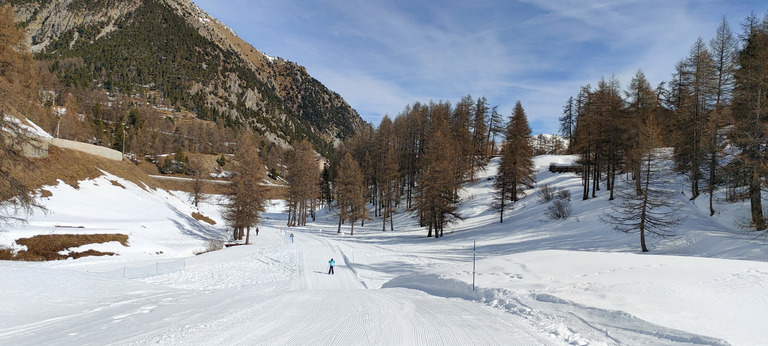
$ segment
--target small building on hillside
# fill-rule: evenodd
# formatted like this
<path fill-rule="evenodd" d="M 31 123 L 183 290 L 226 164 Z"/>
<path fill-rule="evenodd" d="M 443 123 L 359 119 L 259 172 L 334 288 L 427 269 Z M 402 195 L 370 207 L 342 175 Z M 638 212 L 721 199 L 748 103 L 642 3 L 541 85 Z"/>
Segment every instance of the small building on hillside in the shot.
<path fill-rule="evenodd" d="M 549 167 L 549 171 L 553 173 L 562 173 L 569 172 L 580 173 L 584 171 L 583 165 L 579 164 L 567 164 L 551 163 Z"/>

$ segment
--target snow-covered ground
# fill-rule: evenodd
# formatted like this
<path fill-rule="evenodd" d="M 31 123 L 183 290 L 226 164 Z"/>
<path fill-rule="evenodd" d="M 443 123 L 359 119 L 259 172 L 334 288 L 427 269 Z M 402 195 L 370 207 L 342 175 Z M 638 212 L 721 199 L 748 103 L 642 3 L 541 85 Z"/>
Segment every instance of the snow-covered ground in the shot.
<path fill-rule="evenodd" d="M 502 225 L 490 205 L 495 161 L 477 182 L 466 186 L 460 210 L 466 219 L 451 226 L 442 239 L 429 238 L 406 212 L 395 216 L 395 232 L 382 232 L 380 219 L 355 227 L 355 235 L 336 232 L 337 220 L 324 210 L 306 227 L 286 228 L 282 202 L 273 201 L 251 245 L 233 247 L 196 256 L 207 240 L 228 238 L 215 197 L 208 200 L 198 211 L 218 222 L 213 226 L 195 220 L 185 194 L 147 190 L 109 174 L 80 184 L 79 190 L 62 184 L 45 188 L 54 194 L 44 200 L 51 212 L 34 214 L 28 225 L 13 225 L 0 232 L 0 246 L 13 246 L 13 239 L 39 234 L 70 233 L 128 233 L 130 247 L 114 243 L 84 247 L 116 252 L 118 256 L 38 263 L 0 261 L 0 344 L 231 344 L 392 345 L 439 344 L 516 345 L 520 344 L 633 345 L 706 344 L 765 345 L 768 339 L 768 243 L 764 239 L 743 235 L 737 226 L 748 216 L 748 204 L 718 204 L 715 218 L 707 217 L 705 195 L 693 203 L 681 194 L 686 218 L 675 239 L 648 239 L 649 253 L 640 253 L 639 236 L 615 233 L 597 217 L 608 210 L 607 192 L 589 201 L 580 201 L 580 180 L 574 174 L 552 174 L 546 170 L 551 162 L 569 163 L 573 156 L 543 156 L 537 158 L 537 182 L 572 191 L 573 216 L 556 222 L 543 215 L 548 205 L 539 201 L 534 191 L 507 211 Z M 329 259 L 336 260 L 335 275 L 327 275 Z"/>

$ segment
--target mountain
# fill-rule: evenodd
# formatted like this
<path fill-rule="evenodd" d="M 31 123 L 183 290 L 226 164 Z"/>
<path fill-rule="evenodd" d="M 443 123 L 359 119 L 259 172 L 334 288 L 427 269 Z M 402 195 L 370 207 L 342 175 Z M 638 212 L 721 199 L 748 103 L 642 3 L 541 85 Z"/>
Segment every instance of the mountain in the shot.
<path fill-rule="evenodd" d="M 223 123 L 229 126 L 249 125 L 258 132 L 276 140 L 290 141 L 307 138 L 319 149 L 329 148 L 332 143 L 348 138 L 367 125 L 342 97 L 309 75 L 304 67 L 284 59 L 267 56 L 238 37 L 235 32 L 187 0 L 101 0 L 95 1 L 73 0 L 54 1 L 46 0 L 11 0 L 16 19 L 22 23 L 29 43 L 37 59 L 49 61 L 51 70 L 65 86 L 132 95 L 157 95 L 146 98 L 165 105 L 193 112 L 198 118 Z"/>

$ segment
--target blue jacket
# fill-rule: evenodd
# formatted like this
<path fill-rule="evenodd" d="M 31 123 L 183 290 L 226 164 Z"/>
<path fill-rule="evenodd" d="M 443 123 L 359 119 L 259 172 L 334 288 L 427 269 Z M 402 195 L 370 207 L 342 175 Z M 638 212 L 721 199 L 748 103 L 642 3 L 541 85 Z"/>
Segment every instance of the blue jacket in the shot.
<path fill-rule="evenodd" d="M 332 260 L 330 261 L 329 262 L 330 266 L 333 267 L 335 263 L 335 262 L 336 261 Z"/>

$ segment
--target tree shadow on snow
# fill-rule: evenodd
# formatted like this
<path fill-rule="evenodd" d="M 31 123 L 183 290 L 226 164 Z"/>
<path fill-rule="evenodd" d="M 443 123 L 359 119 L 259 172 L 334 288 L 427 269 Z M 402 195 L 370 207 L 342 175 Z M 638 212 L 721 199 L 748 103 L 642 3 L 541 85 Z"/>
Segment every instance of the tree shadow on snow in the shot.
<path fill-rule="evenodd" d="M 166 203 L 174 212 L 178 218 L 185 221 L 186 225 L 183 224 L 176 219 L 172 218 L 168 218 L 176 227 L 181 233 L 201 240 L 218 239 L 222 239 L 226 238 L 226 233 L 219 229 L 211 225 L 208 225 L 195 219 L 190 215 L 186 215 L 168 203 Z"/>

